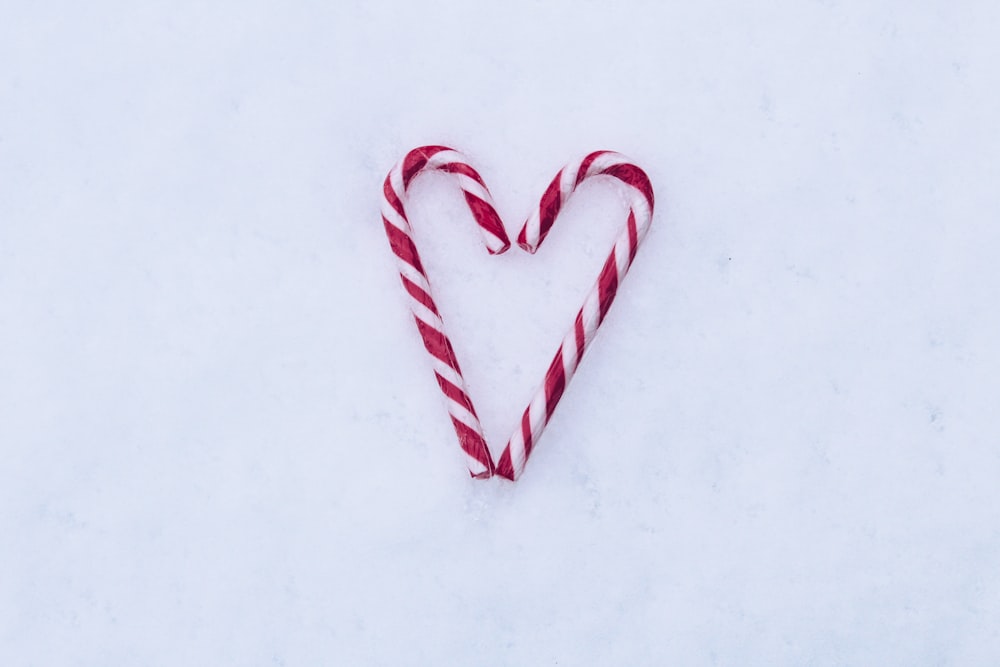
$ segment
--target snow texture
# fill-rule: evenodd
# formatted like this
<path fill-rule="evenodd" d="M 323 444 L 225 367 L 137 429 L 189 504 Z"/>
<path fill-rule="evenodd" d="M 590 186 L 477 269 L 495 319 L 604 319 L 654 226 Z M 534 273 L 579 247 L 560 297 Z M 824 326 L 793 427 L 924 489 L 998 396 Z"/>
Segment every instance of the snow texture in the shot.
<path fill-rule="evenodd" d="M 1000 4 L 983 1 L 557 2 L 4 2 L 0 36 L 0 665 L 994 665 L 1000 663 L 1000 269 L 1000 85 Z M 595 149 L 621 150 L 649 171 L 659 200 L 653 226 L 608 318 L 518 483 L 470 481 L 398 280 L 378 215 L 382 178 L 405 150 L 431 142 L 463 150 L 484 175 L 512 232 L 564 161 Z M 570 204 L 540 253 L 487 257 L 455 185 L 442 175 L 416 180 L 411 212 L 418 242 L 491 443 L 500 450 L 622 224 L 621 205 L 610 182 L 588 184 Z"/>

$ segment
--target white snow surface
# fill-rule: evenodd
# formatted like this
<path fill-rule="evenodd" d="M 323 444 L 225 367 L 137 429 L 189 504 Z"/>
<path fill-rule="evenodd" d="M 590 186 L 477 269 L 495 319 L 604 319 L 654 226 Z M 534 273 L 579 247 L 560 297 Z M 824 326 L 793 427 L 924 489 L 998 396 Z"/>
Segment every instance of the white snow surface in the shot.
<path fill-rule="evenodd" d="M 1000 665 L 1000 168 L 1000 4 L 983 1 L 541 2 L 30 2 L 5 1 L 0 22 L 0 665 Z M 622 151 L 648 171 L 658 196 L 653 225 L 608 317 L 518 483 L 470 480 L 414 324 L 379 219 L 382 178 L 407 149 L 433 142 L 461 149 L 483 174 L 513 235 L 561 164 L 596 148 Z M 431 174 L 415 181 L 410 214 L 436 295 L 492 445 L 499 454 L 623 223 L 621 202 L 610 181 L 588 183 L 566 209 L 540 253 L 488 257 L 453 180 Z"/>

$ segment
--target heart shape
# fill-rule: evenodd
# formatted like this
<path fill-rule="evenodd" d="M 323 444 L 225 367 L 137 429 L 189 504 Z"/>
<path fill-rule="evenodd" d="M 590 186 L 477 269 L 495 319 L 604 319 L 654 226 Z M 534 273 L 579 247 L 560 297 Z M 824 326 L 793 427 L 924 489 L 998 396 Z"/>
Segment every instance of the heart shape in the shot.
<path fill-rule="evenodd" d="M 511 245 L 491 196 L 480 175 L 458 151 L 442 146 L 424 146 L 410 151 L 387 175 L 383 188 L 382 219 L 419 332 L 433 364 L 437 382 L 446 399 L 448 411 L 467 461 L 470 474 L 477 479 L 497 475 L 513 481 L 519 477 L 534 447 L 605 316 L 651 222 L 654 200 L 652 188 L 646 173 L 622 155 L 609 151 L 597 151 L 564 167 L 552 181 L 517 237 L 519 247 L 533 254 L 545 239 L 563 205 L 584 181 L 595 176 L 610 176 L 626 186 L 623 190 L 628 206 L 628 217 L 598 277 L 556 353 L 544 377 L 499 459 L 495 464 L 439 312 L 432 297 L 430 284 L 413 240 L 404 205 L 407 190 L 418 173 L 435 170 L 454 174 L 490 254 L 504 253 Z"/>

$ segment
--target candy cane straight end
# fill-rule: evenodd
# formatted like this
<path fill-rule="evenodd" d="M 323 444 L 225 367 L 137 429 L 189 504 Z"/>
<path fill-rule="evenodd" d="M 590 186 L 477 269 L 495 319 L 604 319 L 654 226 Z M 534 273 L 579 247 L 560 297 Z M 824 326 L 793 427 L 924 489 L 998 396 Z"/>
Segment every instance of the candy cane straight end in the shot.
<path fill-rule="evenodd" d="M 516 476 L 510 457 L 509 451 L 505 451 L 499 462 L 497 464 L 495 471 L 495 475 L 503 478 L 509 481 L 515 481 Z"/>

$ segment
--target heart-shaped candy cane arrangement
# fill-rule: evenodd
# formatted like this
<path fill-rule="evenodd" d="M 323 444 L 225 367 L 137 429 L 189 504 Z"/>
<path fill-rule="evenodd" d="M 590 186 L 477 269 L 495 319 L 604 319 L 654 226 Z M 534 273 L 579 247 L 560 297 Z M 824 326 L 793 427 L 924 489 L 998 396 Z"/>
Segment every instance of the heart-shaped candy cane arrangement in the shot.
<path fill-rule="evenodd" d="M 545 239 L 565 202 L 586 179 L 599 176 L 613 177 L 620 185 L 628 206 L 627 219 L 594 285 L 552 360 L 544 378 L 497 462 L 493 459 L 439 311 L 431 295 L 431 287 L 415 245 L 404 205 L 408 188 L 418 174 L 435 169 L 455 176 L 491 255 L 503 253 L 511 246 L 488 189 L 478 173 L 459 152 L 442 146 L 425 146 L 410 151 L 387 175 L 383 190 L 382 219 L 419 332 L 431 357 L 437 382 L 445 397 L 449 413 L 473 478 L 488 478 L 496 474 L 512 481 L 518 479 L 533 449 L 615 297 L 618 286 L 626 274 L 651 223 L 654 200 L 651 184 L 644 171 L 620 154 L 600 150 L 565 166 L 553 179 L 517 237 L 519 247 L 533 254 Z"/>

